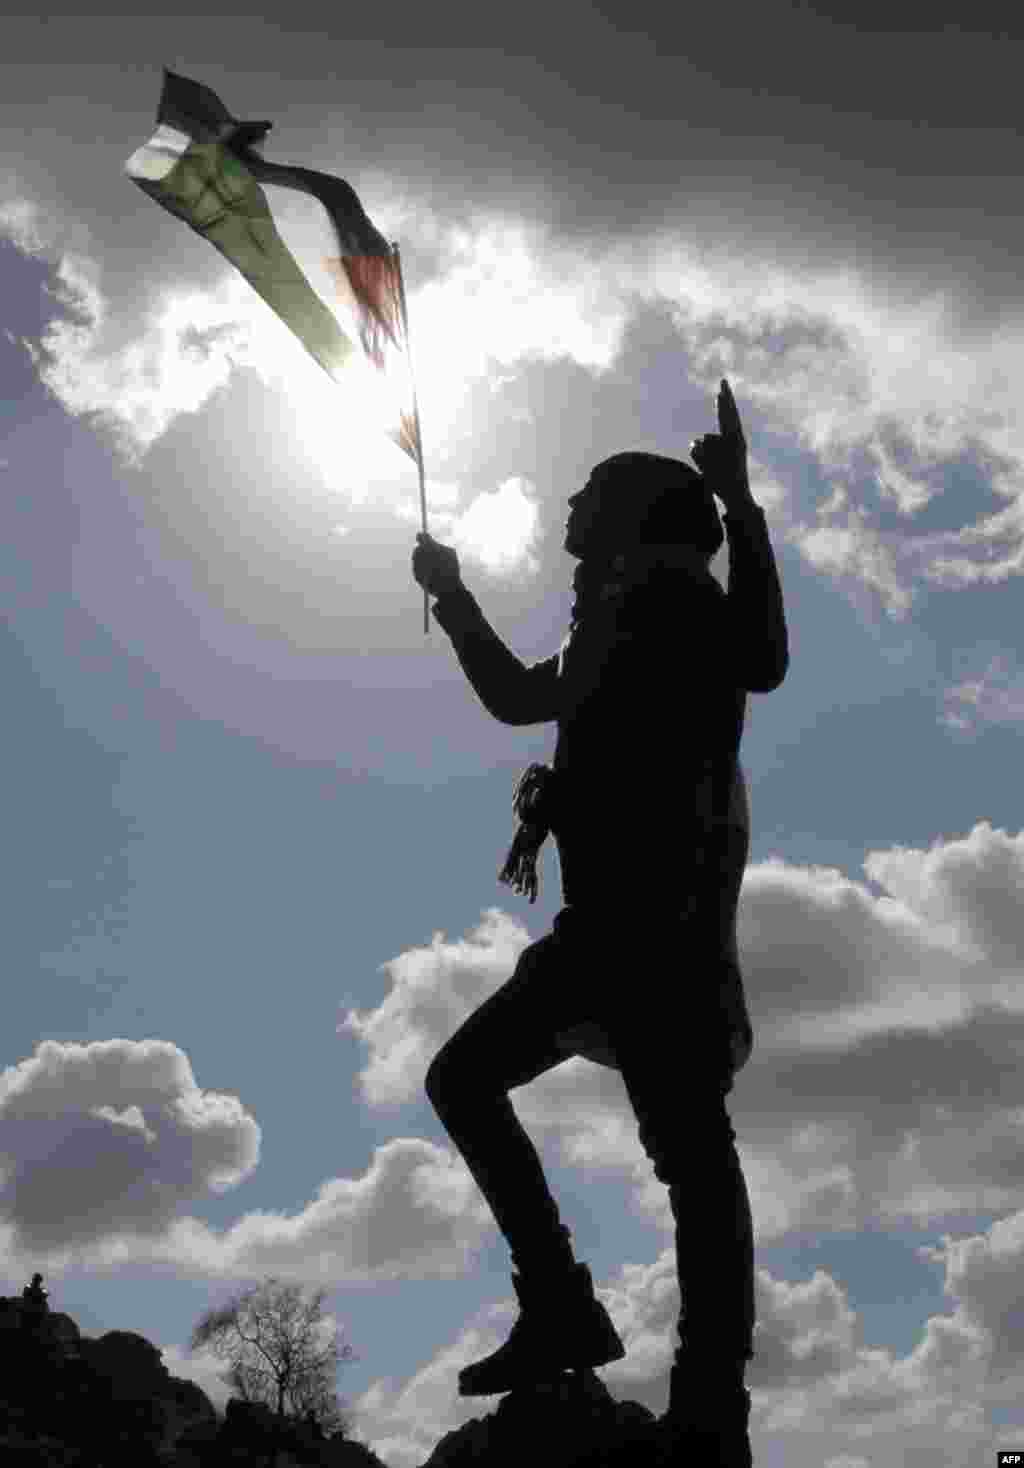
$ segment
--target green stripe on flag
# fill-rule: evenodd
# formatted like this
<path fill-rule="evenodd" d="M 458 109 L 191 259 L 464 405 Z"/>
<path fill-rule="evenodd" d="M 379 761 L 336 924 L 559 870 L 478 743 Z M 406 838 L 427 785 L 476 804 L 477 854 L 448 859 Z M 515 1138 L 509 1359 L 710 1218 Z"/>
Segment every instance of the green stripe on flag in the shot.
<path fill-rule="evenodd" d="M 303 273 L 275 227 L 266 194 L 244 165 L 219 142 L 196 142 L 175 129 L 163 124 L 151 140 L 128 159 L 124 171 L 149 195 L 214 245 L 242 274 L 335 381 L 355 348 Z"/>

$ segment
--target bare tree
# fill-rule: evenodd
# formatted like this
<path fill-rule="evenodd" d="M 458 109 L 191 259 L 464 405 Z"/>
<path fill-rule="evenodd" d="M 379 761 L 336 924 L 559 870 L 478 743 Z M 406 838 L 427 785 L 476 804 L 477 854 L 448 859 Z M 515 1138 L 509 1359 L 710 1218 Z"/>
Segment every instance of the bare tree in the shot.
<path fill-rule="evenodd" d="M 211 1308 L 196 1325 L 190 1341 L 190 1353 L 206 1347 L 231 1366 L 223 1378 L 243 1401 L 263 1403 L 284 1419 L 287 1403 L 295 1417 L 312 1415 L 325 1434 L 345 1428 L 334 1383 L 340 1360 L 358 1359 L 350 1346 L 340 1347 L 338 1330 L 325 1345 L 322 1315 L 323 1288 L 311 1301 L 304 1300 L 299 1286 L 282 1284 L 273 1276 L 220 1307 Z"/>

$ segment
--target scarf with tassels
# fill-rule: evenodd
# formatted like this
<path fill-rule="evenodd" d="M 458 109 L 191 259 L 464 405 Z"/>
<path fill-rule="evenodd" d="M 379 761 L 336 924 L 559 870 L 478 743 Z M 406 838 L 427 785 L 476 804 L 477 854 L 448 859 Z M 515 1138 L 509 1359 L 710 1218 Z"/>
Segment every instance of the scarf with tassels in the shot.
<path fill-rule="evenodd" d="M 499 881 L 508 884 L 520 895 L 527 895 L 531 904 L 536 900 L 539 884 L 537 864 L 540 849 L 551 830 L 552 804 L 557 773 L 550 767 L 541 763 L 531 763 L 516 784 L 513 801 L 514 813 L 520 824 L 499 875 Z"/>
<path fill-rule="evenodd" d="M 651 573 L 664 569 L 687 573 L 696 580 L 712 580 L 706 557 L 686 546 L 653 544 L 606 559 L 580 561 L 573 576 L 574 601 L 571 611 L 570 636 L 589 613 L 612 600 L 621 603 L 635 587 L 646 585 Z M 520 823 L 497 879 L 534 904 L 539 888 L 537 864 L 540 851 L 552 828 L 558 789 L 558 775 L 549 765 L 532 762 L 518 779 L 513 796 L 513 813 Z"/>

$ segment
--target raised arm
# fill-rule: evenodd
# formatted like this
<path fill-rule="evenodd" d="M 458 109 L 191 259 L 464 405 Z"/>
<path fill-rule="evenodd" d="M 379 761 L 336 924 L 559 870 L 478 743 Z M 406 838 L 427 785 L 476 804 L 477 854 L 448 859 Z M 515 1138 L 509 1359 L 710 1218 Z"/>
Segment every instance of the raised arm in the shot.
<path fill-rule="evenodd" d="M 729 647 L 726 655 L 735 671 L 737 684 L 750 692 L 771 692 L 783 682 L 789 663 L 788 640 L 781 587 L 763 510 L 751 499 L 749 506 L 728 512 L 724 518 L 729 547 L 729 566 L 726 622 Z"/>
<path fill-rule="evenodd" d="M 710 486 L 726 507 L 725 525 L 729 546 L 729 573 L 726 622 L 728 646 L 721 650 L 735 672 L 737 685 L 751 692 L 769 692 L 782 684 L 790 661 L 781 587 L 763 510 L 756 504 L 750 492 L 747 465 L 747 446 L 736 404 L 727 380 L 722 378 L 718 397 L 719 435 L 707 435 L 693 442 L 690 453 Z"/>
<path fill-rule="evenodd" d="M 487 711 L 503 723 L 520 726 L 557 720 L 558 716 L 558 654 L 528 667 L 507 647 L 488 622 L 472 593 L 462 583 L 455 552 L 420 532 L 413 556 L 413 573 L 418 582 L 437 598 L 432 608 L 435 618 L 448 635 L 464 672 Z"/>

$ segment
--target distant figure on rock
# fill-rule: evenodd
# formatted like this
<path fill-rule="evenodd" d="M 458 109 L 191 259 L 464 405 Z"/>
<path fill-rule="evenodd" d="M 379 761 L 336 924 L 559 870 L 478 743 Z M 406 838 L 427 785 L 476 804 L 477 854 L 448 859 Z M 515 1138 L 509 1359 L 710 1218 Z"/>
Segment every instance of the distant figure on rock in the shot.
<path fill-rule="evenodd" d="M 750 838 L 746 793 L 738 758 L 748 693 L 777 689 L 788 670 L 788 643 L 781 589 L 764 515 L 749 491 L 746 441 L 732 392 L 723 378 L 717 402 L 720 432 L 694 441 L 690 451 L 701 472 L 678 460 L 642 453 L 617 454 L 594 467 L 584 487 L 571 496 L 564 548 L 578 560 L 570 631 L 558 654 L 527 667 L 503 644 L 462 582 L 456 552 L 421 532 L 412 558 L 414 578 L 437 598 L 433 609 L 474 689 L 489 713 L 508 725 L 558 723 L 553 766 L 531 765 L 518 785 L 513 809 L 522 822 L 500 878 L 535 899 L 537 852 L 549 829 L 557 842 L 564 902 L 550 933 L 522 951 L 511 978 L 444 1043 L 427 1072 L 426 1093 L 484 1195 L 512 1251 L 520 1315 L 505 1346 L 460 1373 L 461 1395 L 487 1395 L 549 1380 L 567 1367 L 597 1367 L 624 1356 L 624 1347 L 594 1291 L 587 1264 L 577 1264 L 534 1148 L 507 1096 L 576 1053 L 619 1068 L 657 1178 L 669 1188 L 682 1305 L 668 1419 L 721 1461 L 750 1464 L 744 1367 L 753 1356 L 754 1304 L 753 1231 L 749 1200 L 724 1099 L 754 1043 L 738 965 L 734 920 Z M 713 495 L 723 501 L 730 556 L 727 593 L 707 569 L 724 536 Z"/>
<path fill-rule="evenodd" d="M 42 1323 L 48 1312 L 47 1298 L 49 1293 L 42 1288 L 42 1275 L 38 1273 L 33 1275 L 31 1284 L 22 1289 L 21 1330 L 26 1341 L 34 1340 L 41 1329 Z"/>
<path fill-rule="evenodd" d="M 23 1288 L 22 1295 L 23 1301 L 30 1305 L 36 1313 L 45 1313 L 48 1309 L 48 1292 L 42 1288 L 42 1274 L 37 1272 L 33 1275 L 31 1284 Z"/>

